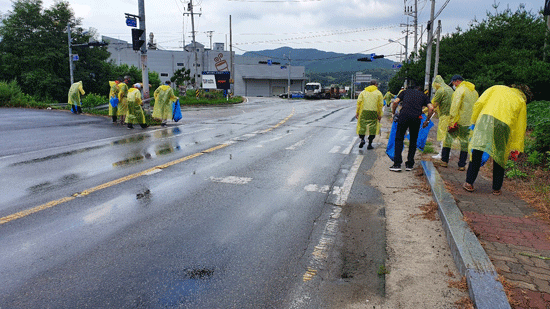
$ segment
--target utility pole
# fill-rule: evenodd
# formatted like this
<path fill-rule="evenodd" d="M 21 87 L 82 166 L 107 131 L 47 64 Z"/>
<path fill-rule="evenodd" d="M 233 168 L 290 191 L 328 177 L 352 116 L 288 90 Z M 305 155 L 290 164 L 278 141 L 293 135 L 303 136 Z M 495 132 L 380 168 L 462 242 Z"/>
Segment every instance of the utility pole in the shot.
<path fill-rule="evenodd" d="M 230 63 L 231 67 L 230 78 L 230 84 L 232 84 L 233 85 L 232 90 L 232 95 L 236 94 L 235 93 L 235 79 L 234 81 L 235 75 L 234 59 L 232 45 L 232 25 L 231 14 L 229 17 L 229 22 L 230 42 Z"/>
<path fill-rule="evenodd" d="M 415 37 L 414 42 L 414 49 L 415 57 L 419 57 L 417 56 L 418 50 L 418 0 L 415 0 L 414 18 L 414 33 Z"/>
<path fill-rule="evenodd" d="M 68 40 L 69 55 L 70 69 L 70 81 L 71 85 L 74 83 L 73 66 L 72 44 L 72 43 L 70 22 L 67 24 Z"/>
<path fill-rule="evenodd" d="M 429 90 L 430 88 L 430 84 L 431 62 L 432 56 L 433 34 L 433 23 L 435 11 L 435 0 L 432 0 L 430 20 L 427 27 L 428 33 L 427 47 L 426 58 L 426 64 L 425 77 L 424 90 Z"/>
<path fill-rule="evenodd" d="M 288 70 L 288 88 L 287 97 L 290 102 L 291 99 L 291 91 L 290 93 L 291 87 L 291 55 L 291 51 L 289 51 L 289 55 L 288 59 L 289 63 Z"/>
<path fill-rule="evenodd" d="M 437 36 L 436 45 L 435 63 L 434 68 L 434 77 L 438 75 L 439 56 L 440 39 L 441 27 L 441 20 L 438 20 Z"/>
<path fill-rule="evenodd" d="M 140 51 L 141 57 L 142 80 L 143 82 L 143 101 L 148 103 L 150 96 L 148 71 L 147 58 L 147 45 L 145 42 L 141 47 Z M 145 17 L 144 0 L 138 0 L 139 18 L 139 29 L 144 31 L 143 32 L 140 39 L 146 42 L 146 34 Z"/>
<path fill-rule="evenodd" d="M 204 33 L 206 33 L 210 40 L 210 49 L 212 50 L 213 47 L 212 42 L 212 36 L 214 31 L 207 31 Z"/>
<path fill-rule="evenodd" d="M 198 88 L 197 72 L 198 68 L 198 59 L 196 41 L 194 23 L 193 7 L 192 0 L 190 0 L 188 7 L 191 15 L 192 28 L 193 48 L 195 61 L 194 59 L 194 81 L 195 79 L 194 89 L 197 90 Z"/>

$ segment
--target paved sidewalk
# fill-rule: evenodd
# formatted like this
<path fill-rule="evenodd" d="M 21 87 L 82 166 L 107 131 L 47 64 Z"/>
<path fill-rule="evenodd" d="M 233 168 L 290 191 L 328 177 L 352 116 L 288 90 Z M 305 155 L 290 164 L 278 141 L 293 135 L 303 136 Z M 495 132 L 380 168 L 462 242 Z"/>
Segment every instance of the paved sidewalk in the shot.
<path fill-rule="evenodd" d="M 494 196 L 491 189 L 492 181 L 480 173 L 474 185 L 476 190 L 472 192 L 465 191 L 462 187 L 466 177 L 466 171 L 458 171 L 458 152 L 453 151 L 448 168 L 443 168 L 434 163 L 448 190 L 455 199 L 458 207 L 480 242 L 499 274 L 503 276 L 507 282 L 512 284 L 513 299 L 510 303 L 512 308 L 550 308 L 550 224 L 538 219 L 534 216 L 535 210 L 527 203 L 504 187 L 500 196 Z"/>

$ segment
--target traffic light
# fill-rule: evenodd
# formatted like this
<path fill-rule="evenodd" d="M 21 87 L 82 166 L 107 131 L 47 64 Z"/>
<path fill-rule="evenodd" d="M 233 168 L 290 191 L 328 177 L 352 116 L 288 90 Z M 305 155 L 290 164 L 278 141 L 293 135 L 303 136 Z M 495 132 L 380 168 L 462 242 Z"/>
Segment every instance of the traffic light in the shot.
<path fill-rule="evenodd" d="M 140 39 L 144 31 L 144 30 L 133 28 L 131 29 L 132 33 L 132 42 L 133 50 L 140 50 L 140 49 L 145 42 L 145 41 Z"/>
<path fill-rule="evenodd" d="M 384 58 L 384 55 L 377 55 L 373 53 L 368 57 L 366 57 L 357 59 L 358 61 L 367 62 L 373 61 L 375 59 Z"/>

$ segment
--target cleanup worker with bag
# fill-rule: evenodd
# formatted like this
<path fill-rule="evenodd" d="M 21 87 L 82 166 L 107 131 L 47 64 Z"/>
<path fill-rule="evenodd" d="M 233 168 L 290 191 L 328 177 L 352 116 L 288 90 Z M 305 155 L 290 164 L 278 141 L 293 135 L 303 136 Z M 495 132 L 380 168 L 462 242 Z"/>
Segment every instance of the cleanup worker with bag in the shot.
<path fill-rule="evenodd" d="M 161 126 L 167 126 L 167 121 L 173 117 L 173 112 L 172 103 L 179 99 L 174 95 L 174 92 L 170 85 L 171 83 L 170 81 L 166 81 L 165 84 L 160 86 L 155 90 L 154 95 L 155 102 L 152 117 L 156 118 L 161 120 Z"/>
<path fill-rule="evenodd" d="M 468 156 L 468 142 L 471 122 L 471 118 L 473 107 L 479 96 L 474 84 L 466 81 L 459 75 L 454 75 L 451 80 L 451 84 L 456 88 L 452 96 L 452 101 L 449 113 L 449 128 L 444 141 L 440 166 L 447 167 L 448 165 L 451 148 L 454 141 L 456 138 L 460 143 L 460 155 L 458 165 L 458 169 L 461 171 L 465 170 Z"/>
<path fill-rule="evenodd" d="M 109 81 L 110 88 L 109 99 L 109 106 L 108 115 L 112 117 L 112 122 L 115 123 L 117 122 L 117 109 L 119 100 L 118 98 L 118 94 L 119 90 L 118 85 L 121 81 L 118 79 L 114 81 Z"/>
<path fill-rule="evenodd" d="M 80 82 L 73 83 L 70 88 L 68 94 L 68 103 L 71 107 L 71 112 L 75 114 L 80 114 L 82 113 L 82 109 L 81 96 L 85 94 L 85 92 L 83 88 L 82 81 L 78 81 Z"/>
<path fill-rule="evenodd" d="M 468 168 L 465 182 L 462 187 L 469 192 L 475 191 L 473 185 L 477 177 L 481 165 L 483 153 L 489 154 L 493 159 L 493 172 L 492 189 L 494 195 L 500 195 L 503 182 L 506 162 L 511 155 L 517 159 L 518 153 L 524 151 L 524 142 L 527 123 L 527 110 L 526 105 L 532 98 L 532 93 L 526 85 L 513 85 L 509 87 L 500 85 L 496 85 L 487 89 L 477 101 L 474 106 L 471 120 L 474 125 L 473 133 L 469 145 L 472 155 Z"/>
<path fill-rule="evenodd" d="M 125 118 L 128 111 L 128 105 L 127 98 L 129 90 L 130 78 L 129 76 L 125 76 L 123 82 L 119 83 L 118 88 L 119 89 L 118 96 L 119 100 L 117 108 L 117 115 L 120 116 L 120 123 L 122 126 L 125 122 Z"/>
<path fill-rule="evenodd" d="M 442 150 L 444 145 L 443 144 L 444 140 L 445 140 L 449 124 L 450 116 L 450 110 L 452 101 L 452 97 L 454 90 L 449 86 L 445 82 L 443 78 L 438 74 L 434 79 L 432 86 L 436 91 L 434 96 L 432 99 L 432 104 L 439 118 L 437 132 L 437 141 L 441 141 L 441 148 L 439 154 L 435 156 L 432 156 L 432 158 L 437 159 L 441 159 Z"/>
<path fill-rule="evenodd" d="M 380 131 L 380 123 L 383 113 L 383 95 L 378 89 L 378 84 L 376 80 L 372 80 L 369 86 L 364 89 L 360 94 L 357 100 L 357 107 L 355 116 L 357 120 L 357 128 L 356 130 L 361 140 L 359 145 L 359 149 L 363 147 L 365 143 L 365 135 L 369 135 L 368 140 L 369 141 L 367 149 L 373 149 L 372 143 L 375 137 Z"/>
<path fill-rule="evenodd" d="M 126 122 L 129 129 L 133 129 L 133 124 L 139 124 L 143 129 L 147 127 L 145 116 L 144 112 L 141 106 L 142 104 L 142 95 L 140 91 L 141 87 L 140 83 L 136 83 L 132 88 L 128 90 L 127 102 L 128 104 L 126 118 Z"/>

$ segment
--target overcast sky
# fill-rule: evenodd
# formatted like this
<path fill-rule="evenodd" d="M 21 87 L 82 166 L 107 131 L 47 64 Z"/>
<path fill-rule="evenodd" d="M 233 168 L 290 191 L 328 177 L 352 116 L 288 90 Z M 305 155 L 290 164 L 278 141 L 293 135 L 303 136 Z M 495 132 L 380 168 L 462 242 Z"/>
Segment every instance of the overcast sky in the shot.
<path fill-rule="evenodd" d="M 249 51 L 279 48 L 285 46 L 296 48 L 311 48 L 342 53 L 372 53 L 388 55 L 399 54 L 403 48 L 401 44 L 388 42 L 389 38 L 405 44 L 404 35 L 405 27 L 400 27 L 408 22 L 412 25 L 413 19 L 404 14 L 405 4 L 414 8 L 415 0 L 231 0 L 193 0 L 195 13 L 202 13 L 195 16 L 195 29 L 198 41 L 209 48 L 211 42 L 206 32 L 212 32 L 212 42 L 229 43 L 229 18 L 231 14 L 234 51 L 239 54 Z M 145 0 L 146 34 L 153 32 L 155 40 L 162 49 L 178 50 L 182 48 L 183 32 L 186 45 L 191 42 L 191 17 L 186 16 L 188 0 Z M 125 23 L 125 13 L 138 14 L 138 0 L 70 0 L 69 2 L 77 17 L 82 18 L 82 25 L 85 29 L 92 28 L 97 30 L 98 34 L 131 41 L 130 29 Z M 488 11 L 495 13 L 494 5 L 498 3 L 498 12 L 510 7 L 515 12 L 522 3 L 528 11 L 538 12 L 544 4 L 544 0 L 513 1 L 509 0 L 437 0 L 435 6 L 436 13 L 447 3 L 438 18 L 442 21 L 443 33 L 453 33 L 458 26 L 466 30 L 470 22 L 476 18 L 480 20 L 484 19 Z M 430 17 L 431 1 L 425 0 L 418 0 L 419 24 L 425 26 Z M 0 0 L 0 12 L 5 13 L 12 10 L 12 0 Z M 49 8 L 55 0 L 43 0 L 43 8 Z M 409 41 L 409 51 L 413 50 L 413 34 Z M 399 56 L 390 56 L 391 60 L 399 60 Z"/>

